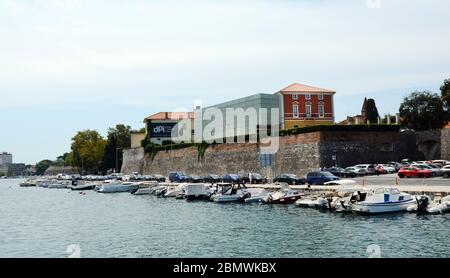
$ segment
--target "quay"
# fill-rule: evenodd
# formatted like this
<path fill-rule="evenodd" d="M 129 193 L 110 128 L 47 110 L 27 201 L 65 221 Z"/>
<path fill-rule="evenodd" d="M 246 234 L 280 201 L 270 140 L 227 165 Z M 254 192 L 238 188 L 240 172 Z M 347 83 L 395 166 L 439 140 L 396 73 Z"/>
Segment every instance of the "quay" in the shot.
<path fill-rule="evenodd" d="M 366 186 L 358 185 L 364 188 L 370 189 L 374 189 L 380 186 L 391 186 L 399 189 L 399 191 L 415 195 L 422 195 L 437 196 L 435 195 L 445 196 L 450 195 L 450 186 L 444 186 L 422 185 L 364 185 Z M 310 186 L 306 185 L 290 185 L 291 189 L 304 190 L 308 190 L 312 192 L 332 192 L 337 190 L 343 186 L 332 186 L 314 185 Z M 275 184 L 246 184 L 246 187 L 253 188 L 263 188 L 267 190 L 277 190 L 282 186 Z"/>

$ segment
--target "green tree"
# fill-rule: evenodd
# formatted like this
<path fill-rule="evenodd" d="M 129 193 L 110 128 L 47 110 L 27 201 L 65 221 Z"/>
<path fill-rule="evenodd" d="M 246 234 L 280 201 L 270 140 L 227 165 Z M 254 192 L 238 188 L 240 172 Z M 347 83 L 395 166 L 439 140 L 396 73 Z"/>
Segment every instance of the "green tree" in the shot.
<path fill-rule="evenodd" d="M 446 114 L 446 120 L 449 121 L 450 119 L 450 78 L 449 78 L 445 80 L 442 86 L 440 87 L 441 93 L 441 97 L 444 103 L 444 107 Z"/>
<path fill-rule="evenodd" d="M 131 127 L 122 124 L 118 124 L 113 128 L 109 128 L 108 132 L 107 141 L 104 153 L 101 170 L 105 172 L 110 169 L 114 169 L 119 168 L 116 170 L 120 171 L 122 164 L 122 149 L 131 147 Z"/>
<path fill-rule="evenodd" d="M 87 173 L 96 173 L 99 171 L 103 158 L 106 142 L 103 138 L 97 131 L 93 130 L 85 130 L 77 133 L 72 139 L 72 143 L 71 148 L 72 152 L 71 157 L 72 161 L 72 165 L 76 167 L 81 170 L 82 174 Z"/>
<path fill-rule="evenodd" d="M 35 171 L 36 175 L 44 175 L 45 171 L 51 166 L 53 165 L 53 161 L 46 159 L 47 160 L 43 160 L 37 163 L 35 167 Z"/>
<path fill-rule="evenodd" d="M 426 91 L 416 91 L 404 98 L 399 110 L 401 119 L 402 126 L 417 130 L 425 130 L 442 128 L 446 122 L 446 118 L 443 101 L 439 95 Z"/>
<path fill-rule="evenodd" d="M 369 98 L 368 100 L 367 98 L 366 115 L 366 121 L 368 121 L 373 124 L 378 123 L 379 114 L 375 102 L 375 100 L 371 98 Z"/>

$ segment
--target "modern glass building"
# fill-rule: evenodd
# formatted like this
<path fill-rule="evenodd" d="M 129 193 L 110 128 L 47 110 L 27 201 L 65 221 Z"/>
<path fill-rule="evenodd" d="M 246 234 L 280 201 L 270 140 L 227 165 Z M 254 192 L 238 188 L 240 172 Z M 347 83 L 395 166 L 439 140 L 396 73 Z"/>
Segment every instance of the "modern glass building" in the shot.
<path fill-rule="evenodd" d="M 201 122 L 203 130 L 201 134 L 204 140 L 227 138 L 229 140 L 238 136 L 247 136 L 256 138 L 257 135 L 270 134 L 274 126 L 279 127 L 281 123 L 280 96 L 272 94 L 257 94 L 218 104 L 195 111 L 195 120 L 197 128 Z M 196 128 L 196 140 L 199 139 L 200 134 Z M 207 134 L 211 134 L 210 138 Z"/>

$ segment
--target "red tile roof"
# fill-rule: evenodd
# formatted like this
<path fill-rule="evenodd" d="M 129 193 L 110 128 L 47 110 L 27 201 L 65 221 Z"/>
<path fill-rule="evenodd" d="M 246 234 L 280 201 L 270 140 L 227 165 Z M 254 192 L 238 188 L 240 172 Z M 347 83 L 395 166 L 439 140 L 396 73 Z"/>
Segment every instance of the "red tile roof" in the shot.
<path fill-rule="evenodd" d="M 294 83 L 284 88 L 279 91 L 280 93 L 295 92 L 316 93 L 335 93 L 335 91 L 327 89 L 320 88 L 302 84 L 296 83 Z"/>
<path fill-rule="evenodd" d="M 170 120 L 185 119 L 190 118 L 188 119 L 193 119 L 195 116 L 196 115 L 192 112 L 160 112 L 146 117 L 144 121 L 157 120 Z"/>

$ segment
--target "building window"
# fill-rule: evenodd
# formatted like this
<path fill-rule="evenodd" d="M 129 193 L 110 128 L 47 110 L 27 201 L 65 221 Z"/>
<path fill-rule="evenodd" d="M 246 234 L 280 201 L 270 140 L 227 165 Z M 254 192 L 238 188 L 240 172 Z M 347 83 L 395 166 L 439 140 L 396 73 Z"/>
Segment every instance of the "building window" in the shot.
<path fill-rule="evenodd" d="M 292 97 L 293 100 L 298 100 L 298 94 L 293 94 Z"/>
<path fill-rule="evenodd" d="M 305 97 L 306 100 L 311 100 L 311 94 L 306 94 Z"/>
<path fill-rule="evenodd" d="M 318 96 L 318 100 L 323 100 L 324 99 L 323 94 L 319 94 Z"/>
<path fill-rule="evenodd" d="M 305 108 L 306 112 L 306 116 L 309 117 L 311 117 L 311 113 L 312 115 L 311 110 L 311 106 L 310 104 L 306 104 Z"/>
<path fill-rule="evenodd" d="M 319 103 L 318 108 L 319 117 L 323 118 L 324 116 L 324 105 L 322 104 L 320 104 Z"/>
<path fill-rule="evenodd" d="M 293 104 L 293 116 L 294 118 L 298 118 L 299 116 L 299 109 L 298 104 Z"/>

